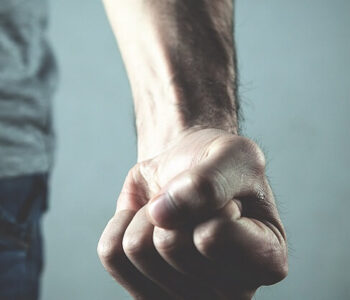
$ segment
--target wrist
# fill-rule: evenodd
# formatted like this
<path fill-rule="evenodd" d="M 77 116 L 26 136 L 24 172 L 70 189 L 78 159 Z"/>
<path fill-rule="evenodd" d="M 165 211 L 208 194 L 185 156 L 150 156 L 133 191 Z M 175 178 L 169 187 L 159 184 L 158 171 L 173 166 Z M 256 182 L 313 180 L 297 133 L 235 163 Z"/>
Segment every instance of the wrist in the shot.
<path fill-rule="evenodd" d="M 138 145 L 138 162 L 144 161 L 152 158 L 164 152 L 181 143 L 181 141 L 189 135 L 194 134 L 201 132 L 199 136 L 205 136 L 208 138 L 212 137 L 212 142 L 217 136 L 226 135 L 236 135 L 236 133 L 216 127 L 212 126 L 204 126 L 197 125 L 190 127 L 178 127 L 174 126 L 170 127 L 162 127 L 160 130 L 156 128 L 152 131 L 142 130 L 143 134 L 139 134 L 137 139 Z"/>
<path fill-rule="evenodd" d="M 138 162 L 151 158 L 157 155 L 166 149 L 171 143 L 177 139 L 183 134 L 186 129 L 183 123 L 178 116 L 165 113 L 158 115 L 154 114 L 149 114 L 148 116 L 143 113 L 141 117 L 136 117 L 137 140 L 138 158 Z"/>

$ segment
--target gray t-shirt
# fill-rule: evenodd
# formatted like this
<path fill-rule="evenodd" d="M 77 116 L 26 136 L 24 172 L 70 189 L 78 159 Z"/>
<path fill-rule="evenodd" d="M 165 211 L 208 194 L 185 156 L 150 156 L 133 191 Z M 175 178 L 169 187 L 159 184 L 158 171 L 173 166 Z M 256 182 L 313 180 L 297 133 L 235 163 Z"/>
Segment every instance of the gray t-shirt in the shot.
<path fill-rule="evenodd" d="M 47 172 L 52 164 L 53 142 L 51 111 L 51 98 L 56 85 L 56 69 L 54 59 L 46 38 L 47 12 L 47 4 L 45 0 L 0 0 L 0 7 L 0 177 L 18 176 L 28 174 Z"/>

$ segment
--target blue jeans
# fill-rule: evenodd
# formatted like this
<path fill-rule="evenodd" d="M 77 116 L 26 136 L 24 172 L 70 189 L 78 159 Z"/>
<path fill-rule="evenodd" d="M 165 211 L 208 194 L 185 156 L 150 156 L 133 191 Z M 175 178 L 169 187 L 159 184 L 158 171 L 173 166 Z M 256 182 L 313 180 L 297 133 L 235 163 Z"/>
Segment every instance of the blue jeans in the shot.
<path fill-rule="evenodd" d="M 37 174 L 33 175 L 12 178 L 0 179 L 0 300 L 37 300 L 39 296 L 40 276 L 43 263 L 43 258 L 42 241 L 40 224 L 42 215 L 46 208 L 47 194 L 47 186 L 48 176 L 45 174 Z"/>

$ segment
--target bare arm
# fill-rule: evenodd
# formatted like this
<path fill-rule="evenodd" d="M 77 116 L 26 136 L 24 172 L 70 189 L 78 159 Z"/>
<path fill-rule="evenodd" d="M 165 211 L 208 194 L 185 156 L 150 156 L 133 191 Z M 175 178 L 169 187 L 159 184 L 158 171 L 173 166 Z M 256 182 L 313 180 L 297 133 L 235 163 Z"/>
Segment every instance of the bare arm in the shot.
<path fill-rule="evenodd" d="M 169 141 L 173 140 L 183 130 L 195 126 L 206 128 L 217 128 L 237 134 L 237 110 L 235 74 L 235 57 L 233 39 L 233 5 L 231 0 L 194 0 L 190 1 L 158 0 L 104 0 L 106 8 L 126 66 L 134 98 L 138 137 L 139 161 L 159 153 Z"/>

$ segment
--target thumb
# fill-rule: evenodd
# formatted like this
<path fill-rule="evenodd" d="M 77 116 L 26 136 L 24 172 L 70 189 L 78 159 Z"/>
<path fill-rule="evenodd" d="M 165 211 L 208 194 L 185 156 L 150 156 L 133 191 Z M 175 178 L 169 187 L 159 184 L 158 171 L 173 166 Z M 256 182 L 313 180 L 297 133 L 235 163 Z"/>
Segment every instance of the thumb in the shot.
<path fill-rule="evenodd" d="M 258 188 L 257 184 L 255 184 L 257 176 L 257 166 L 252 165 L 253 160 L 250 151 L 244 151 L 245 147 L 238 147 L 236 142 L 228 143 L 217 149 L 203 161 L 196 166 L 179 174 L 167 183 L 162 189 L 160 193 L 148 203 L 148 215 L 152 223 L 156 226 L 166 228 L 175 228 L 185 223 L 191 222 L 205 217 L 225 206 L 227 203 L 235 198 L 246 197 L 254 192 L 254 186 Z"/>

